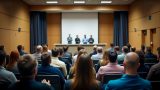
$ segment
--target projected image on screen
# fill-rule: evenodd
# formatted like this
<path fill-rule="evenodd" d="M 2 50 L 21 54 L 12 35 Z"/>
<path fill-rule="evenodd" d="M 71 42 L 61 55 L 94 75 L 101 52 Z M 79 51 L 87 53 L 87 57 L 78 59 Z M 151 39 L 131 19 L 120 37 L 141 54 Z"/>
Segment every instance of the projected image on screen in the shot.
<path fill-rule="evenodd" d="M 94 39 L 94 44 L 98 44 L 98 13 L 62 13 L 62 31 L 61 36 L 62 34 L 62 44 L 68 44 L 67 38 L 69 35 L 70 33 L 70 37 L 71 35 L 73 42 L 72 40 L 72 44 L 75 44 L 75 39 L 77 34 L 78 35 L 81 41 L 80 44 L 84 44 L 82 42 L 82 40 L 84 37 L 85 34 L 87 38 L 89 38 L 91 34 Z"/>

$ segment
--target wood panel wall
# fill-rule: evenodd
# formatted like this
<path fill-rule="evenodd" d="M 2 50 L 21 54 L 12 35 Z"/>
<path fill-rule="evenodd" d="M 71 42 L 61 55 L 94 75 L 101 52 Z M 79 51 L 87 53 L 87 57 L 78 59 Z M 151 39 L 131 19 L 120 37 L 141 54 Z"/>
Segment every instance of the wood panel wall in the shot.
<path fill-rule="evenodd" d="M 27 5 L 20 0 L 0 0 L 0 44 L 6 45 L 5 46 L 7 53 L 10 53 L 11 50 L 15 50 L 18 48 L 16 48 L 18 44 L 21 44 L 25 46 L 25 50 L 28 52 L 29 52 L 30 44 L 30 28 L 29 13 L 29 9 L 28 5 Z M 21 32 L 18 32 L 18 28 L 21 28 Z"/>
<path fill-rule="evenodd" d="M 153 49 L 154 53 L 156 53 L 156 49 L 159 45 L 160 47 L 160 39 L 159 41 L 160 35 L 160 4 L 159 6 L 160 0 L 136 0 L 134 3 L 133 2 L 129 8 L 129 42 L 138 49 L 140 49 L 141 44 L 145 44 L 141 42 L 144 41 L 145 41 L 146 46 L 150 46 L 152 41 L 151 40 L 151 29 L 156 29 L 156 32 L 153 37 L 154 37 L 153 44 Z M 147 30 L 147 34 L 144 39 L 146 40 L 141 40 L 143 39 L 142 36 L 142 30 Z"/>

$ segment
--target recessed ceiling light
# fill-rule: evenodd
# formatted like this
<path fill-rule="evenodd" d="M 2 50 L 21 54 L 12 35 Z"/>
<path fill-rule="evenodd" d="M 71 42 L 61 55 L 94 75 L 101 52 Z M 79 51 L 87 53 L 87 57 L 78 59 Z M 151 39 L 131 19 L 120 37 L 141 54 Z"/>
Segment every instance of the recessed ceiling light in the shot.
<path fill-rule="evenodd" d="M 112 1 L 101 1 L 101 3 L 112 3 Z"/>
<path fill-rule="evenodd" d="M 82 4 L 86 2 L 84 1 L 74 1 L 75 5 L 77 3 L 78 4 Z"/>
<path fill-rule="evenodd" d="M 58 1 L 46 1 L 47 4 L 54 4 L 58 3 Z"/>

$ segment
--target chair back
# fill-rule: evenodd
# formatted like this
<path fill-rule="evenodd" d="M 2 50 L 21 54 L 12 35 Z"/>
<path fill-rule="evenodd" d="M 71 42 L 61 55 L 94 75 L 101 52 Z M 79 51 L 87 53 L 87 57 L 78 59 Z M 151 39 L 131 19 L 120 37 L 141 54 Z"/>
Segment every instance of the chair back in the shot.
<path fill-rule="evenodd" d="M 110 80 L 113 80 L 118 79 L 122 77 L 122 74 L 107 74 L 109 75 L 104 75 L 102 78 L 102 82 L 103 84 L 107 84 Z"/>
<path fill-rule="evenodd" d="M 49 80 L 51 85 L 51 86 L 55 88 L 55 90 L 62 90 L 61 87 L 60 81 L 60 77 L 57 75 L 37 75 L 36 77 L 36 81 L 39 81 L 40 82 L 44 79 Z"/>

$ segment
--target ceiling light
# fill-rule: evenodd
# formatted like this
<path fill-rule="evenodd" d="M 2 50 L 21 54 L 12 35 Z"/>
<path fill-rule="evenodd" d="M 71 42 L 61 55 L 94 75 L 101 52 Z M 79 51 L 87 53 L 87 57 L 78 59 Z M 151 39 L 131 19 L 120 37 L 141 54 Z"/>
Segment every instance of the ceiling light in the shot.
<path fill-rule="evenodd" d="M 101 3 L 112 3 L 112 1 L 101 1 Z"/>
<path fill-rule="evenodd" d="M 74 1 L 75 5 L 77 3 L 78 4 L 82 4 L 86 2 L 84 1 Z"/>
<path fill-rule="evenodd" d="M 58 1 L 46 1 L 47 4 L 54 4 L 58 3 Z"/>

